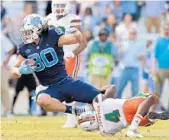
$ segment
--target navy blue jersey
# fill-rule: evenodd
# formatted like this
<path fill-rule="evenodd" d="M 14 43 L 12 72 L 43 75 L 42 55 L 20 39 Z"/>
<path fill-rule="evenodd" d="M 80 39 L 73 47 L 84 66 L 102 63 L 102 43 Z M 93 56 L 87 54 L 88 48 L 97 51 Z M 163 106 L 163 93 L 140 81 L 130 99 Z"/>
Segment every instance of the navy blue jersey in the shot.
<path fill-rule="evenodd" d="M 27 44 L 22 44 L 19 49 L 19 54 L 23 56 L 25 58 L 34 59 L 36 62 L 37 66 L 36 70 L 36 74 L 41 84 L 44 85 L 44 86 L 53 84 L 58 82 L 68 76 L 66 72 L 63 55 L 64 56 L 63 48 L 62 47 L 58 47 L 58 42 L 59 38 L 63 35 L 62 31 L 58 28 L 55 28 L 51 29 L 42 33 L 41 39 L 39 44 L 37 45 L 33 44 L 35 43 Z"/>

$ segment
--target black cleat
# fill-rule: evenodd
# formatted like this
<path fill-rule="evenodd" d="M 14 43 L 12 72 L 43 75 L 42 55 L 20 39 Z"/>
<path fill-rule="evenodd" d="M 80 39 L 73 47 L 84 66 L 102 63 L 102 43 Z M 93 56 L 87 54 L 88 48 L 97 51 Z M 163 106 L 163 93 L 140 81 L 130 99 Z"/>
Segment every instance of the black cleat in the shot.
<path fill-rule="evenodd" d="M 151 112 L 148 114 L 148 118 L 151 119 L 155 119 L 164 120 L 168 120 L 169 118 L 169 111 L 164 112 L 160 113 L 155 112 Z"/>

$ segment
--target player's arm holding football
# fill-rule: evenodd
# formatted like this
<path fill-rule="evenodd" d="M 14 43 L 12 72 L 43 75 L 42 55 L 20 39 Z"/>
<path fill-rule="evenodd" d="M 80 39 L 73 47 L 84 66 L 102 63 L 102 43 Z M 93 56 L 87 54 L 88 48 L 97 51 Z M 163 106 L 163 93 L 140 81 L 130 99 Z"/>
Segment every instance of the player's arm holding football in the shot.
<path fill-rule="evenodd" d="M 34 70 L 35 72 L 36 64 L 35 66 L 35 61 L 31 59 L 27 59 L 22 56 L 23 55 L 18 55 L 17 59 L 12 69 L 11 70 L 11 77 L 14 78 L 18 78 L 23 74 L 31 74 Z"/>

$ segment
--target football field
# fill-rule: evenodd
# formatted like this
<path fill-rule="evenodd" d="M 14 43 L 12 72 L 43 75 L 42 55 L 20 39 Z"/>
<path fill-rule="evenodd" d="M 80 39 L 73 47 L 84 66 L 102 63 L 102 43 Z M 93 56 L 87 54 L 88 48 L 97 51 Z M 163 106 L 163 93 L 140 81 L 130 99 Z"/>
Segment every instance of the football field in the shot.
<path fill-rule="evenodd" d="M 1 121 L 1 131 L 2 129 L 1 135 L 1 139 L 4 140 L 124 140 L 122 139 L 128 140 L 132 140 L 136 138 L 126 138 L 125 135 L 125 130 L 120 133 L 119 133 L 112 137 L 104 137 L 100 136 L 98 132 L 86 132 L 82 130 L 79 128 L 67 128 L 67 129 L 60 127 L 64 124 L 65 118 L 66 120 L 65 116 L 57 116 L 53 117 L 22 117 L 6 118 L 2 118 Z M 139 128 L 139 132 L 145 136 L 142 140 L 169 140 L 169 121 L 157 121 L 154 125 L 149 127 Z"/>

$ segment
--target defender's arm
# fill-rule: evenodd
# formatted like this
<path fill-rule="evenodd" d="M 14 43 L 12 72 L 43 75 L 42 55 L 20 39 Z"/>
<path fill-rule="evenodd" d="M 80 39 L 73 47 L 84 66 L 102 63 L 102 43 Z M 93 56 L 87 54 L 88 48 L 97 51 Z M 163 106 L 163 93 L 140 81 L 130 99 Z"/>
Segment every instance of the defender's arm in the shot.
<path fill-rule="evenodd" d="M 58 42 L 58 46 L 61 47 L 64 45 L 69 45 L 79 43 L 79 47 L 80 46 L 85 48 L 86 46 L 86 42 L 84 36 L 82 34 L 79 30 L 77 30 L 73 33 L 69 34 L 65 34 L 60 37 Z"/>
<path fill-rule="evenodd" d="M 81 29 L 81 19 L 78 17 L 77 17 L 71 21 L 71 28 L 75 28 L 79 30 L 82 34 L 84 36 Z M 74 55 L 77 55 L 84 50 L 87 46 L 88 45 L 82 46 L 79 44 L 79 46 L 73 51 Z"/>

